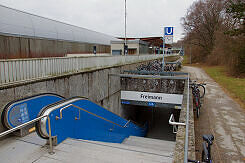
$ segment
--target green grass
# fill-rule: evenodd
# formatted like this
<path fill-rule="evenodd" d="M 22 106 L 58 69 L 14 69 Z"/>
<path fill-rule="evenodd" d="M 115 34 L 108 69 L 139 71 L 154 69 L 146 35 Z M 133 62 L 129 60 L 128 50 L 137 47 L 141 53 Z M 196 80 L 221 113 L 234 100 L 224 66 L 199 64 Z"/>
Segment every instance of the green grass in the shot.
<path fill-rule="evenodd" d="M 216 66 L 212 67 L 203 67 L 203 68 L 209 76 L 215 80 L 218 83 L 234 98 L 241 104 L 244 109 L 245 107 L 245 78 L 235 78 L 228 75 L 227 74 L 224 67 L 219 66 Z"/>

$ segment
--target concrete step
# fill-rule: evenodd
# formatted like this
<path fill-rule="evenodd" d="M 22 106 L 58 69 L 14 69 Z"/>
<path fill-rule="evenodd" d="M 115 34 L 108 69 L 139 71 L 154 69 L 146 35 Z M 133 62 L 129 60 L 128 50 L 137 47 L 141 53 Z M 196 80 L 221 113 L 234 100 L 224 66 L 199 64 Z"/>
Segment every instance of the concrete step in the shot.
<path fill-rule="evenodd" d="M 159 151 L 162 151 L 173 152 L 175 147 L 175 142 L 171 141 L 168 141 L 156 139 L 142 137 L 130 136 L 130 137 L 124 140 L 123 143 L 124 144 L 128 145 L 133 146 L 141 147 L 147 149 L 151 149 Z"/>
<path fill-rule="evenodd" d="M 42 139 L 34 133 L 31 134 L 24 137 L 10 136 L 8 136 L 4 139 L 0 140 L 0 162 L 3 163 L 32 163 L 39 159 L 39 158 L 47 153 L 48 153 L 48 148 L 44 145 L 46 144 L 46 140 Z"/>
<path fill-rule="evenodd" d="M 164 152 L 151 149 L 146 149 L 141 147 L 131 146 L 123 144 L 113 143 L 109 143 L 83 140 L 67 139 L 56 147 L 55 148 L 55 155 L 48 155 L 43 157 L 38 160 L 38 162 L 49 162 L 53 160 L 58 160 L 62 162 L 119 162 L 131 163 L 143 162 L 162 162 L 167 163 L 172 162 L 172 153 L 168 152 Z M 47 160 L 47 156 L 49 159 L 51 160 Z"/>
<path fill-rule="evenodd" d="M 147 153 L 155 155 L 165 156 L 172 157 L 173 155 L 172 151 L 161 151 L 149 148 L 144 148 L 136 146 L 126 145 L 128 144 L 112 143 L 96 141 L 82 140 L 73 139 L 69 139 L 69 141 L 66 141 L 63 143 L 67 144 L 74 145 L 76 146 L 77 144 L 73 142 L 79 141 L 78 142 L 78 145 L 81 142 L 92 144 L 100 145 L 108 147 L 121 149 L 126 150 L 138 152 L 145 153 Z"/>

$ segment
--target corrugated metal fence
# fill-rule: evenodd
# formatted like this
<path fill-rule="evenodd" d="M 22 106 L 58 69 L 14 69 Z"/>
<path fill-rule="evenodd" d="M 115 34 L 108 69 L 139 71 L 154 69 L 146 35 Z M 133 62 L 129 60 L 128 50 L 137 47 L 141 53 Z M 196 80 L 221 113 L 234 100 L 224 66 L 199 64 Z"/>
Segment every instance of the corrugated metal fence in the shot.
<path fill-rule="evenodd" d="M 134 63 L 144 61 L 161 58 L 161 55 L 143 55 L 139 56 L 121 56 L 99 57 L 73 57 L 51 58 L 29 59 L 0 60 L 0 85 L 6 85 L 18 82 L 22 82 L 32 80 L 42 79 L 50 77 L 61 76 L 61 75 L 70 74 L 86 70 L 114 66 L 118 65 Z"/>

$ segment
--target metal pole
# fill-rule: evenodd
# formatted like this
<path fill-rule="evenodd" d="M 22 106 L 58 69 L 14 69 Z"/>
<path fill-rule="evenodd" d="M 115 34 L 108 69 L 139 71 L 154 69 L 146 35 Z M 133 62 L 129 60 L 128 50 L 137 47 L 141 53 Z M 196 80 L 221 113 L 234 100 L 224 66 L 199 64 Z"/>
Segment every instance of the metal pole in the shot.
<path fill-rule="evenodd" d="M 42 118 L 46 117 L 47 116 L 43 116 L 39 117 L 30 121 L 20 125 L 16 127 L 1 133 L 0 132 L 0 137 L 2 137 L 11 133 L 24 127 L 37 121 L 41 119 Z"/>
<path fill-rule="evenodd" d="M 163 41 L 163 55 L 162 68 L 163 73 L 164 72 L 165 62 L 164 62 L 165 48 L 165 28 L 164 28 Z"/>
<path fill-rule="evenodd" d="M 187 113 L 186 118 L 186 129 L 185 133 L 186 131 L 185 136 L 185 143 L 184 158 L 184 163 L 188 163 L 188 143 L 189 145 L 188 138 L 189 124 L 189 73 L 188 75 L 188 83 L 187 98 L 187 111 L 186 115 Z"/>
<path fill-rule="evenodd" d="M 187 77 L 181 76 L 167 76 L 151 75 L 141 75 L 125 74 L 109 74 L 112 76 L 126 77 L 129 78 L 137 78 L 152 79 L 174 79 L 179 80 L 177 79 L 182 80 L 187 80 Z"/>
<path fill-rule="evenodd" d="M 127 26 L 126 16 L 127 12 L 126 14 L 126 0 L 125 1 L 125 36 L 124 49 L 124 55 L 126 55 L 125 47 L 127 44 L 127 40 L 126 37 L 127 39 L 126 32 L 126 24 Z"/>
<path fill-rule="evenodd" d="M 51 128 L 51 124 L 49 116 L 46 118 L 48 118 L 48 122 L 49 134 L 49 146 L 50 144 L 49 154 L 52 154 L 50 155 L 54 154 L 53 150 L 52 139 Z"/>
<path fill-rule="evenodd" d="M 192 55 L 191 52 L 192 54 L 192 49 L 190 45 L 190 64 L 192 64 L 191 59 L 192 59 Z"/>

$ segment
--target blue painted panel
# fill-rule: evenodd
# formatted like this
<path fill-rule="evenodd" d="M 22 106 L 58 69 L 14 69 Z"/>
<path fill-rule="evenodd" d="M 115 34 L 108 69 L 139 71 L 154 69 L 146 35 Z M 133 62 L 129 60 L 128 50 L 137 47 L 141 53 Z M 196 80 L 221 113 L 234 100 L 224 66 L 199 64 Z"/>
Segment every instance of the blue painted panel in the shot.
<path fill-rule="evenodd" d="M 48 105 L 64 99 L 64 98 L 58 95 L 52 94 L 41 94 L 39 95 L 38 95 L 30 97 L 20 100 L 12 102 L 11 102 L 4 108 L 4 112 L 2 115 L 4 126 L 10 129 L 34 119 L 35 119 L 42 108 Z"/>
<path fill-rule="evenodd" d="M 62 119 L 55 119 L 56 116 L 60 117 L 60 110 L 62 107 L 58 109 L 54 110 L 50 113 L 51 126 L 52 130 L 52 136 L 57 136 L 57 140 L 58 144 L 64 140 L 69 137 L 71 138 L 80 139 L 109 142 L 121 143 L 123 140 L 131 135 L 138 136 L 145 136 L 147 127 L 140 127 L 131 122 L 126 125 L 128 126 L 123 127 L 128 121 L 115 114 L 92 102 L 88 100 L 79 100 L 72 103 L 72 104 L 78 106 L 86 111 L 80 110 L 80 119 L 76 120 L 75 121 L 75 117 L 79 118 L 79 109 L 75 108 L 76 107 L 71 106 L 63 111 L 63 115 Z M 48 133 L 48 123 L 46 123 L 46 130 Z"/>

